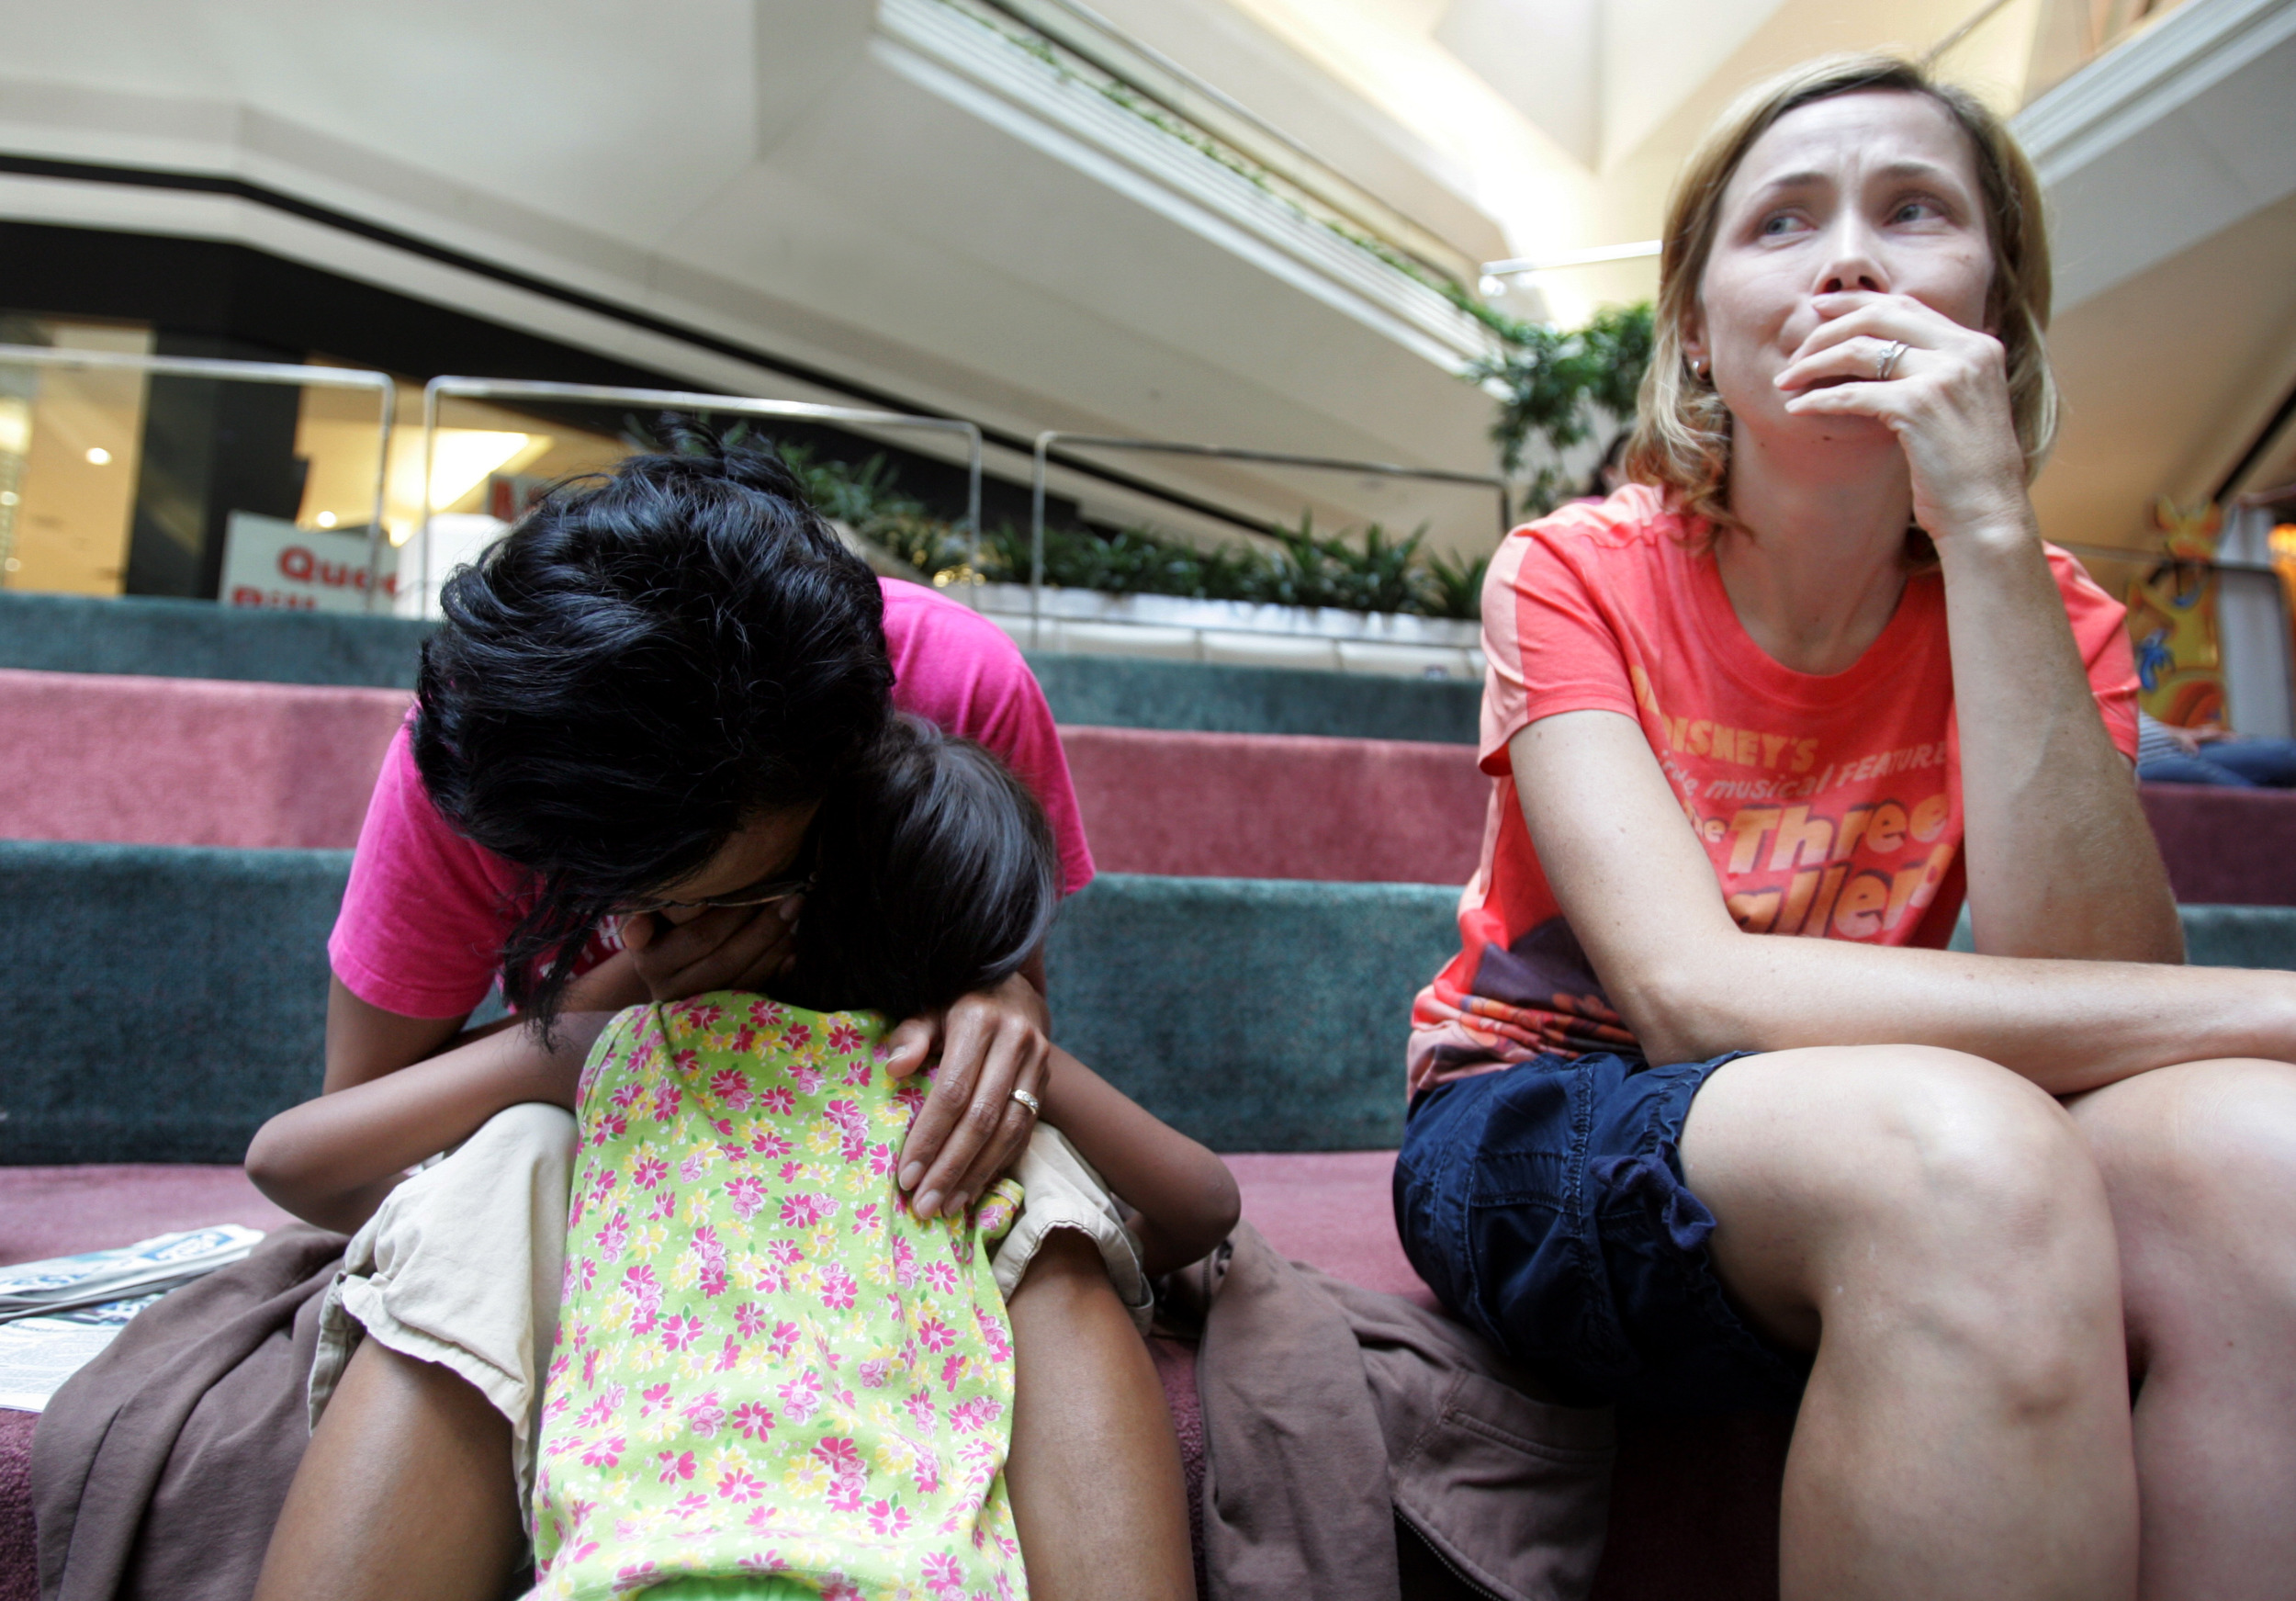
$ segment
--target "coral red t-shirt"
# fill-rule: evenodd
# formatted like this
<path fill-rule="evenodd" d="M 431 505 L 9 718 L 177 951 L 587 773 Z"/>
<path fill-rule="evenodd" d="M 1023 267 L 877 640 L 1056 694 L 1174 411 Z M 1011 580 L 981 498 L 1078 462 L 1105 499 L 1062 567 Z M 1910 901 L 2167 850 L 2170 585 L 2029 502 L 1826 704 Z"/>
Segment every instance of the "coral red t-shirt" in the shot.
<path fill-rule="evenodd" d="M 1743 631 L 1698 527 L 1667 510 L 1657 490 L 1635 484 L 1603 502 L 1576 504 L 1510 534 L 1492 560 L 1483 594 L 1485 682 L 1479 761 L 1493 780 L 1479 869 L 1460 897 L 1461 952 L 1415 999 L 1407 1068 L 1410 1090 L 1543 1054 L 1638 1050 L 1555 902 L 1523 822 L 1506 750 L 1512 736 L 1544 716 L 1595 708 L 1635 717 L 1709 856 L 1732 917 L 1750 932 L 1943 947 L 1964 900 L 1960 762 L 1941 578 L 1933 570 L 1911 578 L 1888 625 L 1855 664 L 1837 675 L 1806 675 L 1776 663 Z M 2110 737 L 2134 758 L 2136 680 L 2122 610 L 2063 550 L 2047 553 Z"/>
<path fill-rule="evenodd" d="M 503 939 L 520 913 L 529 881 L 525 872 L 458 834 L 430 802 L 412 758 L 409 730 L 401 727 L 387 751 L 361 831 L 346 894 L 328 945 L 332 971 L 355 996 L 383 1009 L 420 1018 L 460 1017 L 474 1009 L 492 987 Z M 1032 791 L 1046 813 L 1059 851 L 1065 891 L 1074 895 L 1095 874 L 1062 745 L 1041 691 L 1013 642 L 995 625 L 968 608 L 914 583 L 881 579 L 895 705 L 994 750 Z M 604 958 L 613 946 L 602 939 L 585 951 L 583 969 Z"/>

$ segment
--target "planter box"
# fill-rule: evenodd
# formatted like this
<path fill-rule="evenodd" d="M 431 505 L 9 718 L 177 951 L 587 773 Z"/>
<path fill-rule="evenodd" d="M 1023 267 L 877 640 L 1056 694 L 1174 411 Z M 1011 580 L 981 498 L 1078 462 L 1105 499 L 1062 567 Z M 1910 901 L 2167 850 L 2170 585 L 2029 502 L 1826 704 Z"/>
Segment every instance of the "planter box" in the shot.
<path fill-rule="evenodd" d="M 1033 623 L 1029 585 L 984 583 L 964 595 L 1026 648 L 1170 659 L 1379 675 L 1480 682 L 1480 625 L 1469 621 L 1144 594 L 1123 595 L 1048 586 Z"/>

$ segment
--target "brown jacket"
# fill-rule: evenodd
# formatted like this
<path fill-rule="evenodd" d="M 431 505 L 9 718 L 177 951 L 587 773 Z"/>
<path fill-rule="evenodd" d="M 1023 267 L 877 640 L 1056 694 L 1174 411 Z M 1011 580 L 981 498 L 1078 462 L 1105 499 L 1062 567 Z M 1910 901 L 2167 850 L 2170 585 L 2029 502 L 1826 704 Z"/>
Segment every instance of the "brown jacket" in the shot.
<path fill-rule="evenodd" d="M 39 1418 L 30 1460 L 43 1601 L 243 1601 L 254 1589 L 272 1528 L 310 1438 L 303 1392 L 315 1353 L 320 1300 L 340 1262 L 344 1238 L 296 1223 L 273 1233 L 245 1259 L 174 1291 L 132 1321 L 103 1352 L 62 1386 Z"/>
<path fill-rule="evenodd" d="M 1212 1595 L 1223 1601 L 1397 1601 L 1401 1591 L 1394 1520 L 1401 1516 L 1462 1577 L 1503 1601 L 1578 1601 L 1589 1592 L 1603 1545 L 1614 1444 L 1612 1414 L 1537 1400 L 1527 1377 L 1452 1318 L 1284 1260 L 1247 1222 L 1210 1257 L 1166 1281 L 1167 1298 L 1202 1319 L 1197 1381 L 1205 1427 L 1204 1546 Z"/>

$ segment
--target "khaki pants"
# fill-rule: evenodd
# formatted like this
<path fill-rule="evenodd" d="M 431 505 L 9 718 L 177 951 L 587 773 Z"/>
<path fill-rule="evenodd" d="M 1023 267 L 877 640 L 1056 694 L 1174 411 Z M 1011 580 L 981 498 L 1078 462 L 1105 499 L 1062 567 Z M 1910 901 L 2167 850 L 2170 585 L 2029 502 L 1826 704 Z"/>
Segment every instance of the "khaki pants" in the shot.
<path fill-rule="evenodd" d="M 318 1348 L 307 1395 L 314 1428 L 360 1339 L 371 1336 L 396 1352 L 448 1368 L 482 1392 L 512 1426 L 512 1466 L 523 1508 L 530 1517 L 536 1424 L 557 1327 L 575 1137 L 574 1118 L 555 1105 L 525 1102 L 497 1114 L 462 1144 L 400 1184 L 353 1239 L 321 1308 Z M 1009 1298 L 1047 1232 L 1064 1227 L 1080 1229 L 1098 1245 L 1117 1292 L 1144 1332 L 1154 1305 L 1136 1246 L 1113 1198 L 1063 1135 L 1040 1125 L 1012 1172 L 1025 1190 L 1021 1215 L 996 1250 L 992 1265 L 998 1288 Z"/>

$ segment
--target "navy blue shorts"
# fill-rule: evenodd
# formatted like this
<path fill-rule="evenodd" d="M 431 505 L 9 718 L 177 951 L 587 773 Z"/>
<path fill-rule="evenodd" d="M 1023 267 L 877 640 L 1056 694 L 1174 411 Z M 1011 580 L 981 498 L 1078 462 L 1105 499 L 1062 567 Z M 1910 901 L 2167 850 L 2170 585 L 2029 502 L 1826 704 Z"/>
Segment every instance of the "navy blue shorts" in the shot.
<path fill-rule="evenodd" d="M 1570 1059 L 1549 1055 L 1434 1088 L 1413 1100 L 1393 1178 L 1397 1229 L 1413 1267 L 1446 1306 L 1575 1403 L 1672 1412 L 1792 1407 L 1799 1399 L 1809 1363 L 1750 1329 L 1726 1298 L 1705 1248 L 1714 1216 L 1684 1184 L 1676 1147 L 1694 1096 L 1715 1069 L 1746 1053 L 1664 1067 L 1605 1052 Z"/>

